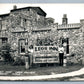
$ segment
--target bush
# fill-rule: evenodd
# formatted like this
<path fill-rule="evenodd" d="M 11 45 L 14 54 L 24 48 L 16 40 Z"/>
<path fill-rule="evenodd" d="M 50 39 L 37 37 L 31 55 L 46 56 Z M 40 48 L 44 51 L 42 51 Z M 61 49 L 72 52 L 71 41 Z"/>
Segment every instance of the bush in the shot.
<path fill-rule="evenodd" d="M 21 59 L 21 57 L 14 57 L 14 60 L 13 65 L 24 65 L 25 64 L 24 59 Z"/>
<path fill-rule="evenodd" d="M 78 55 L 78 54 L 74 52 L 73 54 L 72 52 L 68 58 L 68 62 L 72 64 L 80 64 L 80 63 L 82 59 L 82 55 Z"/>
<path fill-rule="evenodd" d="M 10 44 L 6 43 L 4 44 L 0 47 L 1 55 L 3 57 L 5 62 L 13 62 L 14 61 L 12 57 L 11 56 L 10 51 L 11 53 L 11 48 Z"/>

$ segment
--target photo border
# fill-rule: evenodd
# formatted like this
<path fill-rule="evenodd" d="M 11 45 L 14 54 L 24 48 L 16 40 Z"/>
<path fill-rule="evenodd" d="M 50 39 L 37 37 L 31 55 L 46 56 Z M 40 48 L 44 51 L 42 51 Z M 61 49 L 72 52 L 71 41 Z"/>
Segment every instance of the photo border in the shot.
<path fill-rule="evenodd" d="M 0 0 L 0 3 L 84 3 L 84 0 Z"/>
<path fill-rule="evenodd" d="M 34 4 L 38 3 L 42 4 L 43 3 L 71 3 L 69 4 L 78 3 L 84 3 L 84 0 L 0 0 L 0 3 L 34 3 L 32 4 L 36 3 Z M 48 83 L 46 84 L 53 84 L 51 83 L 55 84 L 59 84 L 57 83 L 62 84 L 66 84 L 64 83 L 70 84 L 74 84 L 72 83 L 77 84 L 84 84 L 83 81 L 79 82 L 80 81 L 76 82 L 63 82 L 59 81 L 61 82 L 53 81 L 39 81 L 41 82 L 37 81 L 32 81 L 34 82 L 30 81 L 0 81 L 0 84 L 24 84 L 22 83 L 26 84 L 30 83 L 29 84 L 31 83 L 32 84 L 39 84 L 37 83 L 41 84 L 44 83 L 44 84 Z"/>

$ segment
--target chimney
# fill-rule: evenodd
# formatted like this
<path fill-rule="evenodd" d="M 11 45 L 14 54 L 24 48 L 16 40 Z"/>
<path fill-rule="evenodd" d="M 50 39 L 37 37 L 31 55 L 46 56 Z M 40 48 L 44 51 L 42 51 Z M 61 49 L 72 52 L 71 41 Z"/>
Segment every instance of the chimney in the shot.
<path fill-rule="evenodd" d="M 64 25 L 68 24 L 67 14 L 64 14 L 62 20 L 62 24 Z"/>
<path fill-rule="evenodd" d="M 13 7 L 14 10 L 18 8 L 17 7 L 15 4 Z"/>

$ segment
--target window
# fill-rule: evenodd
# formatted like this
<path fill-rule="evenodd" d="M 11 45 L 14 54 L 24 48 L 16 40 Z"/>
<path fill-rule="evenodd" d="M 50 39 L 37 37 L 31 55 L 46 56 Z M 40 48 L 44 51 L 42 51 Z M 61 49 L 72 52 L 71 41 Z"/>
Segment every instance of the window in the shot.
<path fill-rule="evenodd" d="M 25 47 L 23 43 L 21 43 L 21 53 L 24 53 L 25 51 Z"/>
<path fill-rule="evenodd" d="M 7 43 L 8 39 L 6 38 L 2 38 L 2 44 Z"/>
<path fill-rule="evenodd" d="M 62 44 L 66 43 L 66 54 L 69 54 L 69 38 L 65 38 L 67 39 L 62 39 Z"/>
<path fill-rule="evenodd" d="M 25 18 L 23 22 L 23 27 L 26 27 L 27 24 L 27 20 Z"/>
<path fill-rule="evenodd" d="M 20 49 L 20 53 L 23 54 L 25 53 L 25 40 L 24 39 L 20 39 L 19 41 Z"/>

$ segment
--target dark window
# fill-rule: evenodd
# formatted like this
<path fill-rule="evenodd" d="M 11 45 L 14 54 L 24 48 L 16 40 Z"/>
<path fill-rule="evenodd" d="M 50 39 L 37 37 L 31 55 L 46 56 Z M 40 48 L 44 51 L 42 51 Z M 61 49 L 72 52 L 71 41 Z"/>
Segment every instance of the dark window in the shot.
<path fill-rule="evenodd" d="M 2 38 L 2 44 L 7 43 L 8 39 L 6 38 Z"/>
<path fill-rule="evenodd" d="M 25 51 L 25 47 L 22 42 L 21 47 L 21 53 L 24 53 Z"/>
<path fill-rule="evenodd" d="M 67 45 L 66 53 L 69 54 L 69 45 Z"/>
<path fill-rule="evenodd" d="M 25 40 L 21 40 L 19 41 L 20 45 L 20 53 L 25 53 Z"/>
<path fill-rule="evenodd" d="M 69 39 L 67 38 L 63 38 L 62 40 L 62 44 L 66 42 L 68 45 L 69 43 Z"/>
<path fill-rule="evenodd" d="M 66 47 L 66 54 L 69 54 L 69 38 L 63 38 L 62 40 L 62 44 L 66 43 L 67 44 Z"/>
<path fill-rule="evenodd" d="M 67 45 L 66 49 L 66 53 L 69 54 L 69 38 L 67 38 L 66 41 Z"/>

